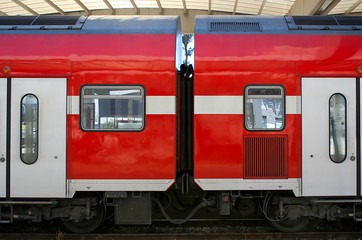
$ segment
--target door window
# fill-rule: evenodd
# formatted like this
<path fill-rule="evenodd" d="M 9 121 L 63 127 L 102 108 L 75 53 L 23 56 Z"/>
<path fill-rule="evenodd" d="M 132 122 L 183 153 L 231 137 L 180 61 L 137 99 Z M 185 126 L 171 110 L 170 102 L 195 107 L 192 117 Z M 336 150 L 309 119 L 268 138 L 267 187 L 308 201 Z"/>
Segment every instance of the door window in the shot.
<path fill-rule="evenodd" d="M 31 94 L 26 94 L 21 100 L 21 136 L 20 140 L 21 152 L 20 156 L 22 161 L 27 164 L 32 164 L 36 162 L 38 157 L 38 115 L 39 103 L 38 99 L 35 95 Z"/>
<path fill-rule="evenodd" d="M 337 94 L 332 95 L 329 101 L 329 141 L 330 159 L 334 162 L 339 163 L 343 162 L 346 158 L 346 138 L 347 140 L 346 131 L 346 98 L 341 94 L 337 93 Z"/>

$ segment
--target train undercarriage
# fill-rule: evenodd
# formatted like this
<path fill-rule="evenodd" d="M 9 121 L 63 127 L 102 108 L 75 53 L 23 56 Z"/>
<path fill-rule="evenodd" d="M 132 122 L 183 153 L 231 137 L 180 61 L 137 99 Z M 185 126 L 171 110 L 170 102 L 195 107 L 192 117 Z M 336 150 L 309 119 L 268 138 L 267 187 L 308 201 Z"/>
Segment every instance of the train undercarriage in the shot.
<path fill-rule="evenodd" d="M 190 190 L 187 195 L 176 189 L 171 189 L 166 192 L 119 192 L 77 193 L 73 199 L 57 199 L 46 201 L 42 200 L 14 201 L 0 201 L 1 223 L 8 223 L 20 220 L 26 220 L 30 222 L 40 222 L 53 219 L 60 218 L 67 229 L 75 233 L 86 233 L 95 231 L 100 228 L 106 218 L 111 219 L 118 225 L 150 225 L 154 221 L 168 221 L 175 224 L 182 224 L 189 221 L 224 220 L 240 220 L 245 221 L 259 218 L 268 220 L 273 227 L 279 231 L 288 232 L 305 231 L 311 219 L 325 219 L 329 221 L 337 221 L 343 219 L 352 219 L 356 221 L 362 221 L 362 199 L 346 199 L 295 198 L 292 192 L 284 191 L 263 191 L 243 192 L 239 191 L 217 192 L 204 192 L 196 189 Z"/>

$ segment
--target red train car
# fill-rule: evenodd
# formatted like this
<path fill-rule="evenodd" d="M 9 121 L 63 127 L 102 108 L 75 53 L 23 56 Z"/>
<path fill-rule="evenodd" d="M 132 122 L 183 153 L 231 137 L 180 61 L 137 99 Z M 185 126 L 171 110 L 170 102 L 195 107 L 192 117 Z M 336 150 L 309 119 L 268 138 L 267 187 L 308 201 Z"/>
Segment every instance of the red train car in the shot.
<path fill-rule="evenodd" d="M 195 180 L 205 190 L 249 190 L 270 189 L 291 190 L 298 196 L 327 195 L 325 196 L 355 195 L 362 189 L 359 182 L 357 190 L 357 161 L 344 161 L 357 154 L 357 129 L 356 120 L 357 82 L 362 74 L 356 70 L 361 64 L 361 33 L 352 27 L 361 23 L 360 18 L 332 17 L 262 17 L 258 18 L 250 17 L 199 17 L 196 22 L 195 91 Z M 341 125 L 333 127 L 345 133 L 347 137 L 342 143 L 333 143 L 334 137 L 343 137 L 332 131 L 333 126 L 328 124 L 333 104 L 328 102 L 329 98 L 340 92 L 349 104 L 343 108 L 348 113 L 338 114 L 346 120 L 339 119 Z M 343 160 L 332 160 L 338 146 L 344 151 Z M 350 92 L 344 94 L 341 85 L 346 87 L 350 83 Z M 326 172 L 323 177 L 319 174 L 323 168 Z"/>
<path fill-rule="evenodd" d="M 165 191 L 175 182 L 176 165 L 176 67 L 179 63 L 178 47 L 181 40 L 179 17 L 92 17 L 30 16 L 28 17 L 0 17 L 1 44 L 8 47 L 0 55 L 0 65 L 3 70 L 1 78 L 1 130 L 1 156 L 4 161 L 1 165 L 1 197 L 10 199 L 29 198 L 72 198 L 77 191 Z"/>
<path fill-rule="evenodd" d="M 325 218 L 331 220 L 346 218 L 361 219 L 361 130 L 362 17 L 277 17 L 245 16 L 200 16 L 195 19 L 195 72 L 191 66 L 180 65 L 182 52 L 179 17 L 71 16 L 31 16 L 26 17 L 0 17 L 0 42 L 3 47 L 0 56 L 0 178 L 0 216 L 2 222 L 11 222 L 17 217 L 34 221 L 61 218 L 68 229 L 75 232 L 88 232 L 99 228 L 107 215 L 114 216 L 115 224 L 151 224 L 153 220 L 162 218 L 179 225 L 191 219 L 244 219 L 265 216 L 278 230 L 295 231 L 303 229 L 311 218 Z"/>

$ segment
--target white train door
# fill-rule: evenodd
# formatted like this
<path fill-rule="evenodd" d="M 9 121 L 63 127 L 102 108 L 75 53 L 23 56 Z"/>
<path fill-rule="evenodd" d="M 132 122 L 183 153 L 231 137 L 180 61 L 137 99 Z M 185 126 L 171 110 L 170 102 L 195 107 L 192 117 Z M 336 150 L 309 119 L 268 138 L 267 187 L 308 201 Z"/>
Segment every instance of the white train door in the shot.
<path fill-rule="evenodd" d="M 7 115 L 7 79 L 3 78 L 0 78 L 0 198 L 2 198 L 6 197 L 6 133 L 7 129 L 6 125 Z"/>
<path fill-rule="evenodd" d="M 10 197 L 65 197 L 66 191 L 66 78 L 11 78 L 11 145 L 10 150 L 11 154 L 10 161 Z"/>
<path fill-rule="evenodd" d="M 302 192 L 303 196 L 353 196 L 357 194 L 357 183 L 356 128 L 356 78 L 302 78 Z"/>

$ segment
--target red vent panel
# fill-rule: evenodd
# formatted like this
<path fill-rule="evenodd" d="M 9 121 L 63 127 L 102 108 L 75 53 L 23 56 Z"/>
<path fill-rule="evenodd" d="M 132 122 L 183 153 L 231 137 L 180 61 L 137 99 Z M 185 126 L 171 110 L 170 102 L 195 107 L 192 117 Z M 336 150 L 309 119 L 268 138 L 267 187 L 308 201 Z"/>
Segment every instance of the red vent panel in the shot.
<path fill-rule="evenodd" d="M 287 148 L 287 136 L 244 136 L 244 178 L 257 179 L 270 179 L 287 178 L 288 155 Z"/>

